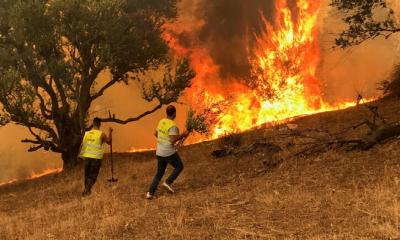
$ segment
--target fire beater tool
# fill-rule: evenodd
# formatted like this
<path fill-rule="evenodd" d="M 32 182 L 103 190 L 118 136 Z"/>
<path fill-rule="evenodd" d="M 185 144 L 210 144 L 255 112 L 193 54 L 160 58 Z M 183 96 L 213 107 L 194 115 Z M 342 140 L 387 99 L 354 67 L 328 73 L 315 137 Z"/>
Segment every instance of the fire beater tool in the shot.
<path fill-rule="evenodd" d="M 110 147 L 110 158 L 111 174 L 111 178 L 107 180 L 110 182 L 116 182 L 119 180 L 116 178 L 114 178 L 114 169 L 113 154 L 113 145 L 111 140 Z M 112 140 L 111 134 L 112 134 L 110 131 L 110 136 Z"/>

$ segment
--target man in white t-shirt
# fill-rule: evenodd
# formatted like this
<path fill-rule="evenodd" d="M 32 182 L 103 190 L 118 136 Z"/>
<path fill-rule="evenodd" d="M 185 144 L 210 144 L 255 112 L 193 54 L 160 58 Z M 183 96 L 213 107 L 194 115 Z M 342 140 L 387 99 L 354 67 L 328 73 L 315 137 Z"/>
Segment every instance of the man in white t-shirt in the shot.
<path fill-rule="evenodd" d="M 174 169 L 170 176 L 168 178 L 163 184 L 163 185 L 169 192 L 174 193 L 174 191 L 171 185 L 177 178 L 183 169 L 183 164 L 177 152 L 175 145 L 180 141 L 187 137 L 188 133 L 179 134 L 179 130 L 174 120 L 176 117 L 176 109 L 173 105 L 168 106 L 166 112 L 168 118 L 161 119 L 157 127 L 155 135 L 157 138 L 157 146 L 156 153 L 158 164 L 157 171 L 152 183 L 146 196 L 147 199 L 152 199 L 160 181 L 165 173 L 166 168 L 168 164 L 172 165 Z"/>

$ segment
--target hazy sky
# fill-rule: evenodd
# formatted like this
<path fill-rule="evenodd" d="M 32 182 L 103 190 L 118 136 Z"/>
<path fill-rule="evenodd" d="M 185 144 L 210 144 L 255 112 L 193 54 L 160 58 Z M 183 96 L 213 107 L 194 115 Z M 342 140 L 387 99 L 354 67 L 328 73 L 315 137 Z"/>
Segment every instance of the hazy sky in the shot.
<path fill-rule="evenodd" d="M 324 87 L 324 92 L 326 99 L 331 100 L 350 97 L 358 92 L 360 92 L 367 96 L 376 95 L 378 83 L 388 77 L 394 65 L 399 59 L 400 42 L 399 39 L 400 35 L 396 35 L 389 39 L 379 38 L 345 50 L 339 49 L 332 49 L 334 39 L 344 26 L 340 19 L 340 15 L 327 6 L 329 2 L 325 1 L 321 10 L 320 17 L 320 38 L 322 54 L 319 77 Z"/>

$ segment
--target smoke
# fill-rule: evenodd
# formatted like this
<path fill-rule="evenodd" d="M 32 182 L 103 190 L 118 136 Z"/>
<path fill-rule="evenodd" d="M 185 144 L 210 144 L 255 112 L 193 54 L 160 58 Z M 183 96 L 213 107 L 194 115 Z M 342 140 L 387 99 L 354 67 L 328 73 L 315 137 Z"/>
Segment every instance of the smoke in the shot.
<path fill-rule="evenodd" d="M 29 137 L 29 132 L 22 127 L 14 125 L 9 125 L 0 128 L 1 143 L 0 146 L 0 183 L 14 179 L 22 179 L 30 177 L 34 173 L 39 173 L 48 168 L 58 168 L 62 166 L 61 162 L 57 154 L 53 154 L 48 152 L 42 152 L 28 153 L 27 150 L 29 146 L 21 143 L 20 140 Z"/>
<path fill-rule="evenodd" d="M 318 75 L 322 85 L 325 100 L 332 102 L 342 99 L 355 99 L 359 92 L 365 97 L 375 97 L 381 95 L 377 89 L 380 82 L 386 79 L 391 73 L 394 66 L 398 61 L 399 52 L 398 49 L 399 43 L 398 36 L 394 35 L 388 39 L 382 37 L 374 40 L 367 41 L 363 44 L 346 49 L 333 48 L 335 39 L 347 26 L 343 24 L 342 19 L 343 15 L 335 10 L 328 6 L 329 1 L 325 1 L 321 8 L 319 19 L 319 28 L 320 32 L 319 37 L 321 44 L 321 61 Z"/>
<path fill-rule="evenodd" d="M 188 48 L 199 48 L 206 49 L 215 64 L 218 65 L 220 77 L 224 80 L 229 79 L 245 79 L 249 77 L 250 73 L 249 55 L 252 53 L 248 50 L 253 49 L 256 36 L 263 32 L 265 26 L 263 18 L 273 25 L 275 17 L 275 1 L 255 0 L 250 0 L 246 1 L 240 0 L 184 0 L 180 2 L 179 11 L 181 25 L 188 26 L 200 21 L 202 27 L 191 28 L 179 33 L 177 37 L 182 45 Z M 288 0 L 287 2 L 289 7 L 292 11 L 294 20 L 297 20 L 297 9 L 296 0 Z"/>
<path fill-rule="evenodd" d="M 184 25 L 189 26 L 201 22 L 202 24 L 179 33 L 177 37 L 182 45 L 187 48 L 193 48 L 206 49 L 214 64 L 218 66 L 218 72 L 222 80 L 229 81 L 249 78 L 250 72 L 249 58 L 255 43 L 255 38 L 264 28 L 262 16 L 274 26 L 276 1 L 254 0 L 243 1 L 239 0 L 182 0 L 180 7 L 180 20 Z M 329 1 L 322 1 L 318 24 L 320 29 L 321 55 L 321 61 L 318 74 L 325 100 L 333 102 L 340 100 L 347 100 L 354 99 L 358 92 L 368 97 L 376 96 L 380 93 L 377 91 L 378 83 L 386 78 L 390 73 L 397 58 L 397 52 L 392 50 L 400 48 L 399 39 L 395 36 L 390 39 L 378 39 L 347 50 L 333 49 L 335 37 L 346 27 L 341 20 L 341 15 L 333 10 L 329 5 Z M 288 5 L 292 12 L 294 21 L 298 18 L 297 13 L 296 0 L 289 0 Z M 399 3 L 395 0 L 393 7 L 399 11 Z"/>
<path fill-rule="evenodd" d="M 143 99 L 142 96 L 139 84 L 133 82 L 128 85 L 122 84 L 117 84 L 108 90 L 106 94 L 93 103 L 90 113 L 91 117 L 108 117 L 108 110 L 118 118 L 124 119 L 142 114 L 142 113 L 155 107 L 159 103 L 155 102 L 148 102 Z M 132 147 L 137 149 L 148 148 L 155 148 L 156 144 L 154 133 L 159 120 L 165 117 L 165 107 L 156 112 L 138 121 L 130 123 L 126 125 L 110 124 L 103 124 L 102 127 L 103 131 L 107 131 L 107 128 L 111 126 L 114 128 L 113 142 L 115 151 L 123 152 L 127 151 Z M 177 123 L 181 130 L 183 129 L 186 117 L 187 107 L 181 104 L 174 104 L 177 108 Z M 110 77 L 109 73 L 105 73 L 99 77 L 99 86 L 105 84 Z M 145 76 L 157 78 L 161 76 Z"/>
<path fill-rule="evenodd" d="M 394 11 L 397 22 L 397 23 L 400 27 L 400 2 L 396 0 L 390 0 L 391 6 Z M 400 50 L 400 37 L 399 35 L 395 35 L 397 36 L 394 36 L 395 40 L 396 50 L 398 53 Z"/>
<path fill-rule="evenodd" d="M 262 16 L 273 24 L 273 20 L 275 16 L 275 1 L 259 0 L 181 0 L 179 7 L 180 16 L 179 20 L 185 27 L 184 31 L 177 32 L 180 44 L 189 49 L 194 48 L 204 48 L 218 67 L 219 74 L 226 81 L 248 77 L 250 68 L 249 63 L 249 51 L 255 43 L 254 38 L 263 28 Z M 378 82 L 386 78 L 389 74 L 397 59 L 396 46 L 400 47 L 398 38 L 384 39 L 379 39 L 348 50 L 333 50 L 334 39 L 344 26 L 340 21 L 340 16 L 328 7 L 328 1 L 323 1 L 319 21 L 322 56 L 318 75 L 322 85 L 324 96 L 327 100 L 332 102 L 342 99 L 354 99 L 355 95 L 360 92 L 367 96 L 374 96 L 378 93 L 376 89 Z M 29 133 L 24 128 L 11 125 L 0 129 L 1 142 L 0 147 L 0 182 L 6 180 L 17 178 L 24 178 L 30 175 L 32 171 L 38 172 L 42 169 L 61 167 L 60 155 L 45 152 L 27 153 L 28 146 L 20 143 L 21 139 L 29 137 Z M 119 84 L 107 91 L 104 96 L 95 102 L 91 110 L 92 116 L 107 117 L 109 110 L 121 118 L 125 118 L 135 116 L 154 107 L 157 103 L 148 103 L 141 98 L 140 90 L 136 84 L 125 85 Z M 114 125 L 114 150 L 122 152 L 128 150 L 132 147 L 139 148 L 154 148 L 156 144 L 153 134 L 158 121 L 165 115 L 163 109 L 139 121 L 126 125 Z M 182 129 L 184 125 L 187 106 L 177 104 L 178 112 L 177 124 Z M 296 0 L 290 0 L 288 3 L 296 18 Z M 100 85 L 105 82 L 108 76 L 104 75 L 100 80 Z M 101 129 L 106 130 L 109 125 L 105 125 Z M 397 8 L 400 13 L 400 7 L 397 3 Z"/>
<path fill-rule="evenodd" d="M 249 51 L 255 43 L 255 36 L 265 30 L 262 16 L 273 25 L 275 17 L 275 1 L 255 0 L 181 0 L 179 7 L 179 20 L 184 27 L 182 31 L 177 33 L 180 44 L 189 49 L 205 49 L 219 69 L 220 77 L 226 81 L 230 81 L 249 77 Z M 397 51 L 393 51 L 393 47 L 399 44 L 398 38 L 385 39 L 381 38 L 347 50 L 334 49 L 334 40 L 344 27 L 340 15 L 329 6 L 329 1 L 322 1 L 318 22 L 321 51 L 321 60 L 318 74 L 325 100 L 331 102 L 337 102 L 343 100 L 354 100 L 358 92 L 367 97 L 374 97 L 379 95 L 377 89 L 378 83 L 386 78 L 390 73 L 398 57 Z M 139 148 L 155 147 L 155 141 L 153 133 L 159 119 L 164 117 L 164 108 L 154 114 L 132 124 L 116 127 L 116 149 L 123 152 L 133 146 Z M 128 117 L 137 115 L 151 108 L 156 103 L 148 103 L 141 99 L 140 92 L 135 84 L 127 86 L 122 84 L 111 89 L 105 97 L 100 100 L 99 104 L 108 108 L 122 117 Z M 178 125 L 183 128 L 186 115 L 187 106 L 178 104 Z M 297 11 L 296 0 L 288 0 L 288 5 L 293 14 L 294 21 L 297 21 Z M 216 79 L 209 78 L 210 82 Z"/>
<path fill-rule="evenodd" d="M 34 173 L 40 173 L 47 169 L 54 169 L 62 167 L 61 155 L 54 153 L 41 151 L 30 153 L 27 151 L 29 145 L 21 143 L 21 139 L 31 138 L 30 134 L 24 127 L 13 125 L 8 125 L 0 128 L 0 164 L 0 184 L 15 179 L 23 179 L 28 178 Z M 117 116 L 123 119 L 129 117 L 135 116 L 154 107 L 157 103 L 148 103 L 141 98 L 140 90 L 137 85 L 133 84 L 127 86 L 124 84 L 119 84 L 114 87 L 103 97 L 94 103 L 91 109 L 91 117 L 107 117 L 109 110 Z M 109 126 L 114 127 L 113 146 L 115 152 L 125 152 L 129 150 L 133 147 L 137 149 L 146 148 L 155 148 L 156 140 L 153 134 L 159 119 L 165 117 L 165 107 L 154 114 L 139 121 L 126 125 L 104 124 L 101 129 L 106 132 Z M 186 116 L 187 108 L 183 105 L 177 104 L 177 123 L 181 130 L 183 129 Z M 100 84 L 105 83 L 106 79 L 104 76 L 100 79 Z M 107 144 L 104 151 L 110 152 Z M 108 171 L 103 169 L 102 171 Z"/>
<path fill-rule="evenodd" d="M 273 1 L 254 0 L 249 1 L 235 0 L 204 0 L 198 4 L 198 8 L 195 14 L 198 19 L 202 19 L 205 23 L 203 27 L 196 33 L 200 44 L 208 49 L 211 56 L 216 64 L 220 66 L 221 78 L 243 78 L 249 75 L 250 66 L 248 62 L 248 49 L 252 44 L 254 40 L 254 33 L 258 33 L 262 30 L 263 26 L 261 19 L 262 14 L 267 20 L 272 21 L 274 14 L 274 5 Z"/>

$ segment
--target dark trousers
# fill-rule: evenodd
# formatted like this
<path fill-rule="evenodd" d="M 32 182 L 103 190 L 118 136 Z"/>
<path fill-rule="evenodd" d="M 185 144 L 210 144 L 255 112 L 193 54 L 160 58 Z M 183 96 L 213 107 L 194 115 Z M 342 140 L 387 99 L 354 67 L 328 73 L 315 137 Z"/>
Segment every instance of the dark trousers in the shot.
<path fill-rule="evenodd" d="M 174 169 L 170 176 L 167 178 L 166 182 L 167 184 L 171 184 L 175 181 L 182 171 L 183 169 L 183 164 L 177 152 L 174 154 L 168 157 L 163 157 L 157 156 L 158 165 L 157 170 L 157 172 L 150 187 L 149 192 L 152 194 L 154 194 L 160 181 L 165 173 L 168 164 L 173 165 Z"/>
<path fill-rule="evenodd" d="M 101 161 L 102 160 L 98 159 L 85 158 L 85 168 L 84 173 L 85 181 L 84 183 L 86 192 L 90 192 L 92 190 L 91 189 L 95 183 L 98 176 L 101 165 Z"/>

